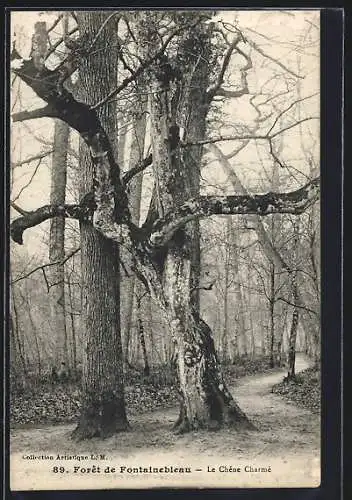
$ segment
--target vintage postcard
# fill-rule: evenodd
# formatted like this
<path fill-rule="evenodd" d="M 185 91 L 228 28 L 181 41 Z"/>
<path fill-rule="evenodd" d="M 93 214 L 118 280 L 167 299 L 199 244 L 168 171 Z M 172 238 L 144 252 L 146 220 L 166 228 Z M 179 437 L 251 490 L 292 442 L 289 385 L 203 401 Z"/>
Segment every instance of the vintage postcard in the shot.
<path fill-rule="evenodd" d="M 10 486 L 13 491 L 146 488 L 255 488 L 318 487 L 320 483 L 321 394 L 320 163 L 320 10 L 114 10 L 14 10 L 10 12 L 11 72 L 9 76 L 11 133 L 10 226 Z"/>

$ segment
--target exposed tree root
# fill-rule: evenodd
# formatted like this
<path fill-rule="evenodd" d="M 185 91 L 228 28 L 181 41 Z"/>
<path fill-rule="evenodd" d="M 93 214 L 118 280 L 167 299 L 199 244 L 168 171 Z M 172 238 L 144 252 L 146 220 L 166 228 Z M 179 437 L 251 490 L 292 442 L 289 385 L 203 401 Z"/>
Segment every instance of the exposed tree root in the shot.
<path fill-rule="evenodd" d="M 118 404 L 114 401 L 109 401 L 104 403 L 87 405 L 85 410 L 82 414 L 79 422 L 76 428 L 71 435 L 71 440 L 80 441 L 96 437 L 101 438 L 107 438 L 117 433 L 126 431 L 130 429 L 130 427 L 125 414 L 120 414 Z"/>

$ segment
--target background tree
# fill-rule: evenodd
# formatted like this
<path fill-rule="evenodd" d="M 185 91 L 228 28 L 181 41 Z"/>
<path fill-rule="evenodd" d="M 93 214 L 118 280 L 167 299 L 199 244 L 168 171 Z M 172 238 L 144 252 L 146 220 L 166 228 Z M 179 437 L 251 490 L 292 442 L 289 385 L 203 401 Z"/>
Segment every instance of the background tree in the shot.
<path fill-rule="evenodd" d="M 50 220 L 49 261 L 53 264 L 49 269 L 50 273 L 49 278 L 50 286 L 51 320 L 52 328 L 55 333 L 56 341 L 54 365 L 58 369 L 62 362 L 66 365 L 66 370 L 69 370 L 69 363 L 68 340 L 66 328 L 65 299 L 65 272 L 63 262 L 65 258 L 65 219 L 58 217 Z M 51 181 L 50 204 L 64 204 L 66 197 L 67 171 L 67 165 L 70 131 L 68 125 L 60 120 L 55 120 L 54 130 L 53 149 L 51 173 Z M 67 36 L 68 30 L 68 14 L 65 14 L 62 20 L 63 37 Z M 48 48 L 47 44 L 48 38 L 44 39 L 43 56 L 46 56 Z"/>

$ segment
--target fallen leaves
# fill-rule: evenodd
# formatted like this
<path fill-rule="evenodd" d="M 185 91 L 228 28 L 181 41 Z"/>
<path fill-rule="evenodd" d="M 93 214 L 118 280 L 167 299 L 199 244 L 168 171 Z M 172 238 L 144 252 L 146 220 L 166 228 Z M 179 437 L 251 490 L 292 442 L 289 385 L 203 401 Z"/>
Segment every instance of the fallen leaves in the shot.
<path fill-rule="evenodd" d="M 296 375 L 293 379 L 289 379 L 285 378 L 282 382 L 273 386 L 272 391 L 273 393 L 281 395 L 297 404 L 297 405 L 308 409 L 315 413 L 319 413 L 320 411 L 321 392 L 320 377 L 320 373 L 316 368 L 312 367 L 305 370 Z"/>

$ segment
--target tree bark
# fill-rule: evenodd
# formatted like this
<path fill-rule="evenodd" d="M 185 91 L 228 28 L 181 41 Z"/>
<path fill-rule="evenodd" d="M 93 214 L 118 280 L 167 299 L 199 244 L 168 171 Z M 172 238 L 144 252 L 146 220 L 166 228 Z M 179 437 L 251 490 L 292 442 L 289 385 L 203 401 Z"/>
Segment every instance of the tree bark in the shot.
<path fill-rule="evenodd" d="M 82 305 L 83 335 L 85 347 L 83 361 L 82 406 L 80 420 L 73 434 L 74 439 L 82 439 L 96 437 L 105 437 L 128 428 L 124 397 L 122 352 L 120 326 L 120 297 L 119 250 L 118 245 L 100 234 L 88 223 L 82 222 L 80 226 L 81 232 Z M 109 65 L 104 57 L 90 57 L 80 62 L 81 90 L 80 98 L 89 103 L 99 99 L 107 93 L 117 83 L 117 52 L 116 28 L 108 23 L 96 42 L 103 51 L 109 50 Z M 108 14 L 103 12 L 77 12 L 80 32 L 85 34 L 90 40 L 94 38 Z M 117 119 L 115 105 L 110 103 L 101 107 L 98 114 L 102 124 L 111 139 L 113 149 L 116 153 L 117 129 Z M 85 145 L 81 144 L 82 183 L 81 190 L 84 194 L 92 190 L 94 174 L 92 162 Z"/>

